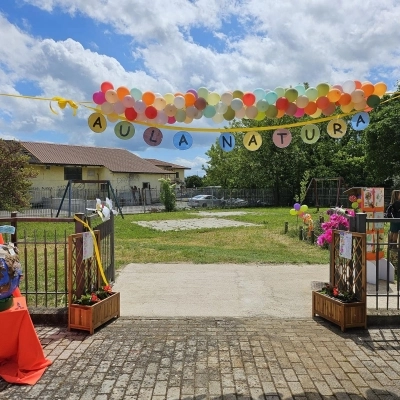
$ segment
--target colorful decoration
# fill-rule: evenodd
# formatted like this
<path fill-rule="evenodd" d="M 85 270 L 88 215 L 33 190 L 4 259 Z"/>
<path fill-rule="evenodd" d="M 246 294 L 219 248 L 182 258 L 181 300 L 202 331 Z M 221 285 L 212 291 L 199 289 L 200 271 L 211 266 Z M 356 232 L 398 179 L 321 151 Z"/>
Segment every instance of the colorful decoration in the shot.
<path fill-rule="evenodd" d="M 103 82 L 100 86 L 100 90 L 94 93 L 92 98 L 98 109 L 111 121 L 116 118 L 139 122 L 153 122 L 157 124 L 173 124 L 177 122 L 189 124 L 195 119 L 205 118 L 211 119 L 216 123 L 244 118 L 260 120 L 266 117 L 277 118 L 287 115 L 299 118 L 305 115 L 315 118 L 322 116 L 331 116 L 337 109 L 346 114 L 355 111 L 369 111 L 380 104 L 380 98 L 386 93 L 387 87 L 383 82 L 375 83 L 348 80 L 342 84 L 331 85 L 327 83 L 321 83 L 314 87 L 305 88 L 302 84 L 288 88 L 278 87 L 273 90 L 258 88 L 251 92 L 244 92 L 240 90 L 227 91 L 221 94 L 204 87 L 197 89 L 189 89 L 185 92 L 160 94 L 149 91 L 142 92 L 138 87 L 130 89 L 125 86 L 116 87 L 110 82 Z M 75 110 L 76 104 L 60 98 L 54 98 L 62 109 L 68 104 Z"/>

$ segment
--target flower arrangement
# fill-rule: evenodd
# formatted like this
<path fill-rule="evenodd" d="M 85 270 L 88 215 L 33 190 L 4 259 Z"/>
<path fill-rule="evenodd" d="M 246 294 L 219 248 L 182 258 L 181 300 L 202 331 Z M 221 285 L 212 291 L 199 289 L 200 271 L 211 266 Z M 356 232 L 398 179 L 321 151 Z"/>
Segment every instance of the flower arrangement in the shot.
<path fill-rule="evenodd" d="M 113 294 L 111 285 L 107 285 L 95 291 L 94 290 L 85 292 L 85 293 L 81 295 L 81 297 L 74 302 L 74 304 L 87 305 L 92 305 L 103 300 L 108 297 L 109 297 Z"/>
<path fill-rule="evenodd" d="M 340 229 L 349 229 L 349 222 L 345 215 L 355 216 L 354 210 L 339 208 L 339 207 L 328 210 L 327 213 L 329 216 L 329 221 L 322 223 L 321 228 L 325 231 L 317 238 L 317 244 L 322 247 L 327 248 L 332 241 L 332 234 L 333 230 Z"/>
<path fill-rule="evenodd" d="M 358 300 L 354 293 L 350 290 L 350 291 L 343 290 L 339 290 L 339 288 L 328 283 L 325 283 L 325 285 L 320 291 L 321 293 L 337 299 L 342 302 L 345 303 L 357 302 Z"/>

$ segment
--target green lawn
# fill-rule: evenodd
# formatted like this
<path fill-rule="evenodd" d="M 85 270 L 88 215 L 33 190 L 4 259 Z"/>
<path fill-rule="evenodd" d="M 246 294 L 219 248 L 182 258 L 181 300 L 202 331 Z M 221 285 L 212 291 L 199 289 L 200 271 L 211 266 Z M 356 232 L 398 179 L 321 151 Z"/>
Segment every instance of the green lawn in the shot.
<path fill-rule="evenodd" d="M 265 208 L 239 209 L 248 213 L 244 215 L 224 216 L 224 219 L 230 219 L 258 224 L 261 226 L 189 230 L 162 232 L 154 229 L 142 227 L 133 222 L 138 221 L 149 221 L 175 219 L 202 218 L 197 211 L 180 211 L 168 213 L 154 213 L 140 214 L 117 216 L 115 220 L 115 252 L 117 269 L 132 262 L 145 263 L 177 263 L 182 262 L 205 263 L 292 263 L 325 264 L 329 262 L 329 255 L 328 251 L 298 239 L 299 228 L 303 223 L 302 219 L 289 215 L 289 208 Z M 314 220 L 318 220 L 321 213 L 324 214 L 324 209 L 317 213 L 315 209 L 310 208 L 309 212 Z M 284 233 L 285 221 L 289 223 L 289 233 Z M 219 212 L 222 210 L 213 210 Z"/>

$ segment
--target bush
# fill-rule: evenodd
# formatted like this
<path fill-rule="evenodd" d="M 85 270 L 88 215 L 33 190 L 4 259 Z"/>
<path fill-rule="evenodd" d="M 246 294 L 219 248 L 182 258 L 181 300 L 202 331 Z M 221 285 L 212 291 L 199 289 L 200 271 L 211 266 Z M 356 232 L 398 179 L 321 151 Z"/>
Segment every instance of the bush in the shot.
<path fill-rule="evenodd" d="M 171 179 L 166 179 L 162 178 L 158 180 L 161 182 L 160 199 L 165 208 L 165 211 L 170 212 L 175 210 L 176 208 L 176 195 L 175 188 L 176 184 L 172 184 L 170 180 Z"/>

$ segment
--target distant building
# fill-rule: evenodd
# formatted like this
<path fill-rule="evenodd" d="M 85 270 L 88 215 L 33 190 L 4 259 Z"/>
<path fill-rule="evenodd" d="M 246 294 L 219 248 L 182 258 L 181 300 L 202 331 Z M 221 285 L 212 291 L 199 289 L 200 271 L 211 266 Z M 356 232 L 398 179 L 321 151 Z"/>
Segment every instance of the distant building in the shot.
<path fill-rule="evenodd" d="M 154 159 L 143 159 L 125 149 L 69 145 L 37 142 L 20 142 L 25 152 L 30 158 L 29 164 L 38 171 L 37 177 L 32 179 L 34 189 L 66 187 L 69 180 L 86 180 L 92 182 L 84 184 L 86 188 L 97 188 L 101 183 L 97 184 L 96 181 L 109 181 L 115 190 L 128 190 L 135 186 L 140 189 L 160 189 L 159 179 L 164 178 L 179 183 L 183 181 L 185 170 L 190 168 Z"/>

